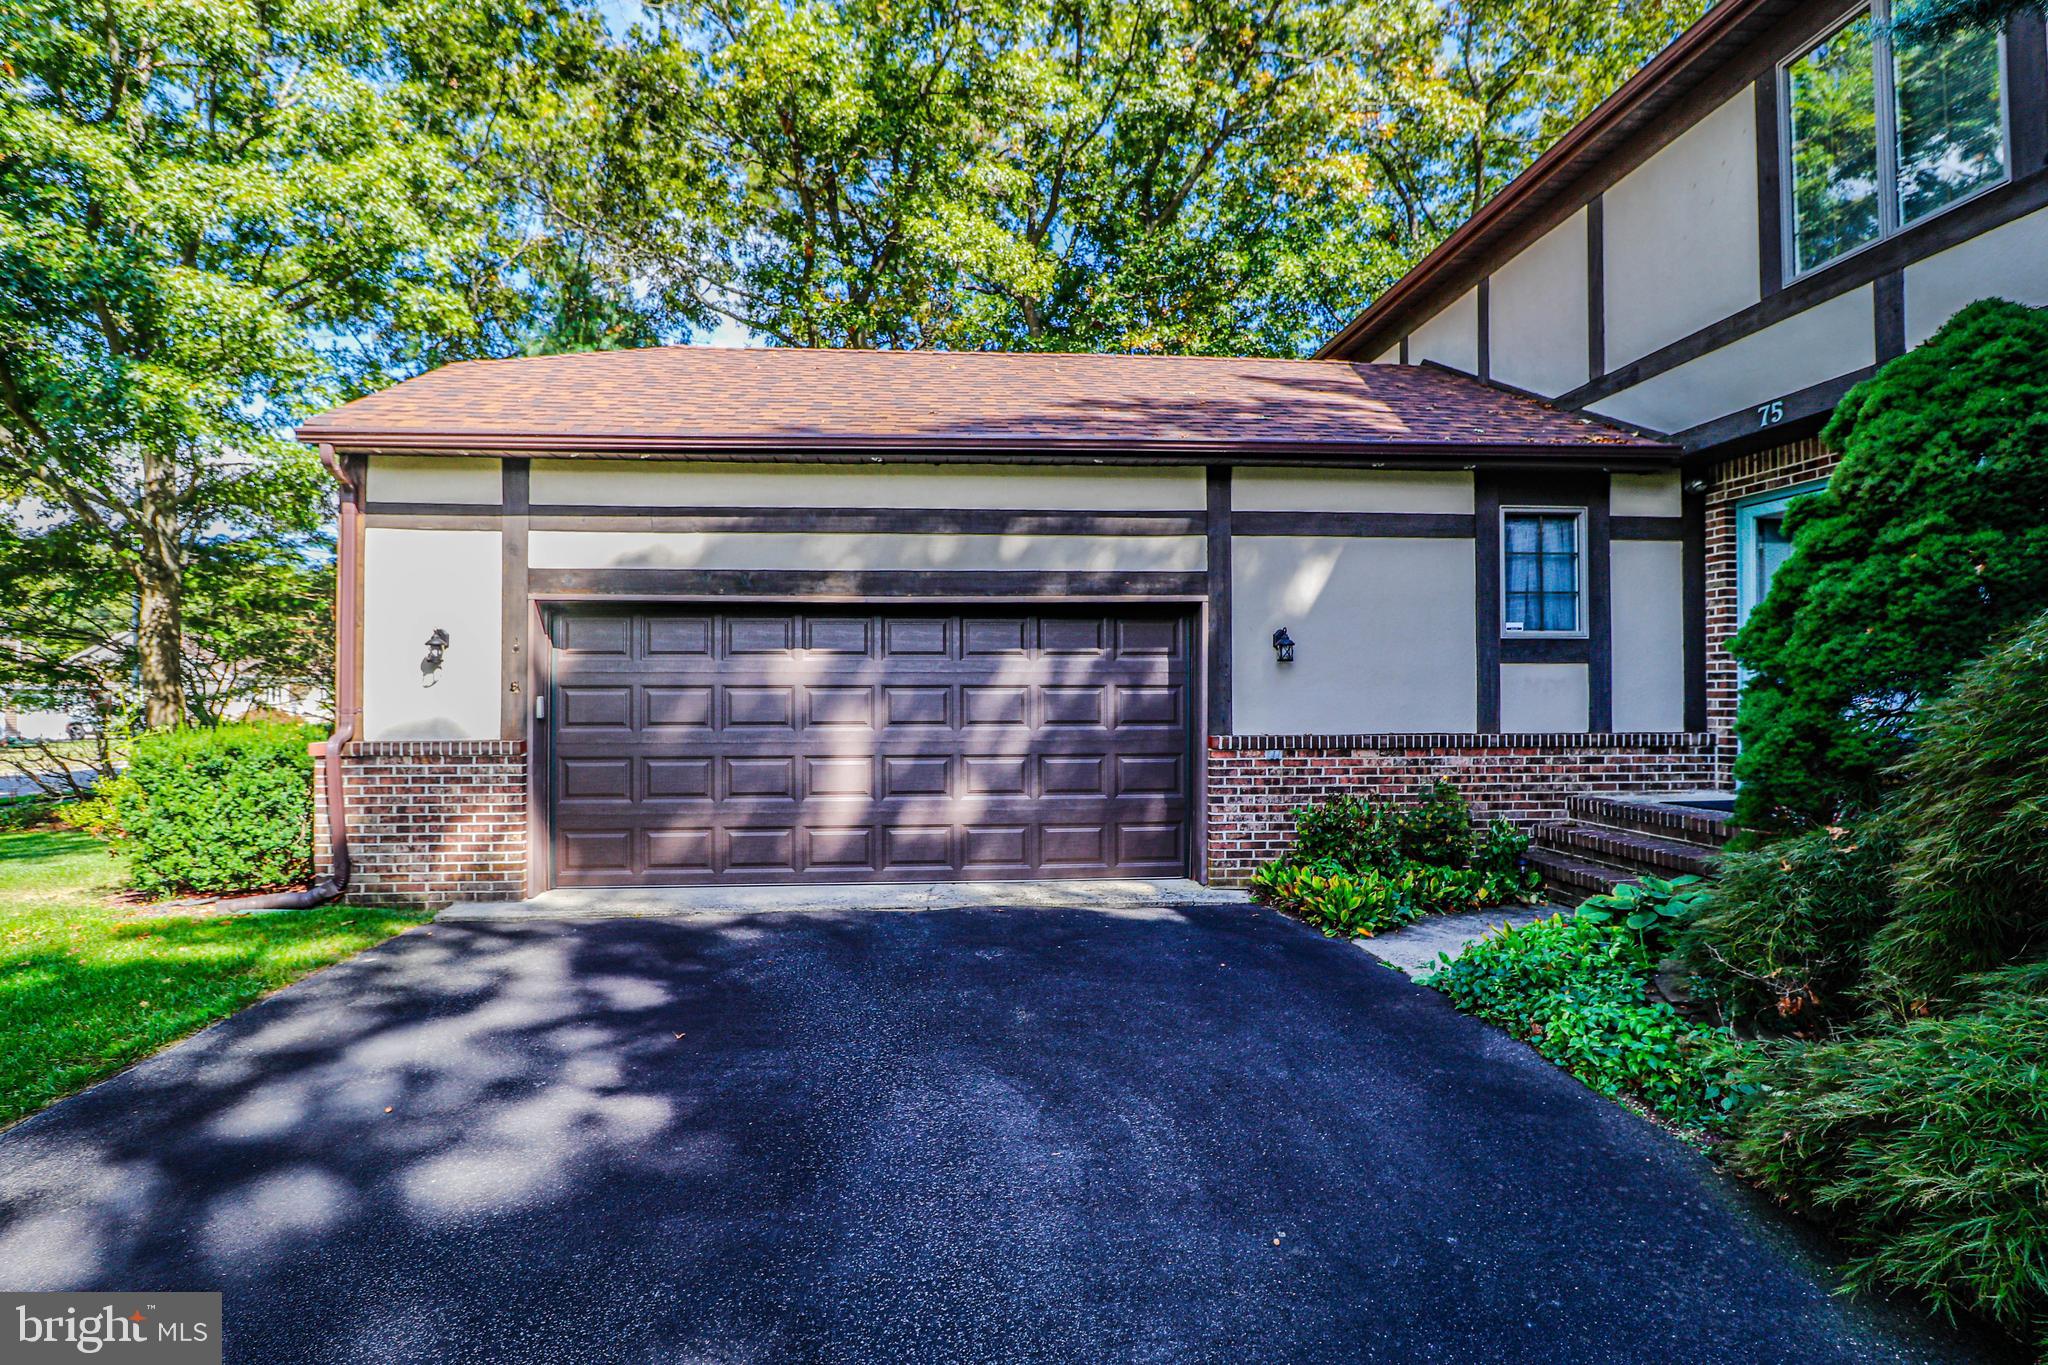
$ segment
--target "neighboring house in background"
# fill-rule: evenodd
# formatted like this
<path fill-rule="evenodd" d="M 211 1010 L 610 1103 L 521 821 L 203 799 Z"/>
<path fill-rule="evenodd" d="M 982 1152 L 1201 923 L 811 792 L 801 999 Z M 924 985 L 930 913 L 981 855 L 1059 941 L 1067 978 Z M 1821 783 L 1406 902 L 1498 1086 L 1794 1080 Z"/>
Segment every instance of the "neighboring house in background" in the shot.
<path fill-rule="evenodd" d="M 0 710 L 0 743 L 44 741 L 58 741 L 77 737 L 80 727 L 86 723 L 66 712 L 47 710 Z"/>
<path fill-rule="evenodd" d="M 1780 524 L 1787 503 L 1824 482 L 1835 460 L 1813 437 L 1847 389 L 1936 330 L 1958 307 L 1987 296 L 2048 305 L 2048 37 L 2039 11 L 1942 43 L 1895 42 L 1887 35 L 1888 3 L 1723 0 L 1326 346 L 1323 357 L 1440 365 L 1670 439 L 1686 452 L 1687 512 L 1703 539 L 1686 631 L 1707 641 L 1688 714 L 1725 737 L 1732 730 L 1739 672 L 1723 645 L 1757 601 L 1788 550 Z M 1670 652 L 1668 622 L 1655 639 L 1617 639 L 1615 648 Z"/>
<path fill-rule="evenodd" d="M 2038 16 L 1940 51 L 1891 51 L 1863 7 L 1724 0 L 1356 321 L 1316 361 L 670 349 L 452 365 L 319 417 L 299 431 L 349 476 L 338 562 L 345 601 L 339 684 L 357 899 L 434 902 L 580 886 L 1128 875 L 1239 878 L 1286 843 L 1290 807 L 1341 787 L 1401 795 L 1448 775 L 1489 815 L 1551 820 L 1576 792 L 1681 793 L 1725 781 L 1736 674 L 1722 644 L 1783 554 L 1781 505 L 1831 467 L 1812 434 L 1846 388 L 1983 294 L 2048 302 L 2048 48 Z"/>

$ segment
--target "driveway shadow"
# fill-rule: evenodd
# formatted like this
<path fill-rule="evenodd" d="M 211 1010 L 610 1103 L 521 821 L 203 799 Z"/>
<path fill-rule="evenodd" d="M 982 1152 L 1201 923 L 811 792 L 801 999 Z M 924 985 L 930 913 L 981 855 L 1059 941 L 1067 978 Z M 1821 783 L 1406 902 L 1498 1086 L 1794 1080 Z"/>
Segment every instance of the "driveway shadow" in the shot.
<path fill-rule="evenodd" d="M 1136 914 L 973 911 L 432 926 L 332 968 L 0 1136 L 0 1288 L 222 1289 L 229 1358 L 254 1361 L 1319 1360 L 1967 1360 L 1970 1346 L 1893 1313 L 1833 1297 L 1830 1267 L 1688 1150 L 1361 953 L 1262 912 L 1204 907 Z"/>

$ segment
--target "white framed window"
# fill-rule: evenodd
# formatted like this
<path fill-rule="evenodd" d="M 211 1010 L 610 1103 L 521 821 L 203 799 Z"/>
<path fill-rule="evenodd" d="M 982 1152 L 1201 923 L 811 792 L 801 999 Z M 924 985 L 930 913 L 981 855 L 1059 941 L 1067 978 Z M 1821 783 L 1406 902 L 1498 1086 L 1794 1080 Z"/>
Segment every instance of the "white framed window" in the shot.
<path fill-rule="evenodd" d="M 1585 509 L 1558 507 L 1505 507 L 1501 509 L 1502 637 L 1585 637 Z"/>
<path fill-rule="evenodd" d="M 1778 80 L 1787 278 L 1811 272 L 2009 179 L 2009 139 L 2003 35 L 1978 29 L 1939 40 L 1909 39 L 1890 31 L 1892 0 L 1873 0 L 1779 66 Z"/>

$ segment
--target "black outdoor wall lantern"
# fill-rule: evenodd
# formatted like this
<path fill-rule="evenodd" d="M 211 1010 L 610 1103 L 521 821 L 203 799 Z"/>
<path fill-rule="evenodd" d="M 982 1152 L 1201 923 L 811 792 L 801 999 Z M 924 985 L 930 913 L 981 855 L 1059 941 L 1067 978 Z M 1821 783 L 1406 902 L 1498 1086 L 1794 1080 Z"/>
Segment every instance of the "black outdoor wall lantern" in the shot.
<path fill-rule="evenodd" d="M 451 638 L 444 629 L 436 628 L 425 643 L 427 652 L 420 665 L 424 687 L 434 686 L 438 680 L 437 674 L 443 665 L 445 652 Z"/>
<path fill-rule="evenodd" d="M 1295 645 L 1286 628 L 1282 626 L 1273 633 L 1272 644 L 1276 652 L 1277 661 L 1282 664 L 1291 663 L 1294 659 Z"/>

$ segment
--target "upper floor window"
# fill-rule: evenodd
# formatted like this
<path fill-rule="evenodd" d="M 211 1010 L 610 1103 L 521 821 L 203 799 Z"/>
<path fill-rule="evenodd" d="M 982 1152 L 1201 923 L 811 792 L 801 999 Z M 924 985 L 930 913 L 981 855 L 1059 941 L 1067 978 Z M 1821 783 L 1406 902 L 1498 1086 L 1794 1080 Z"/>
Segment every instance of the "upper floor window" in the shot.
<path fill-rule="evenodd" d="M 1789 239 L 1792 273 L 1802 273 L 1885 236 L 2006 177 L 2007 158 L 2002 39 L 1994 32 L 1974 31 L 1939 40 L 1910 39 L 1889 33 L 1889 0 L 1877 0 L 1785 64 L 1781 84 L 1788 167 Z"/>

